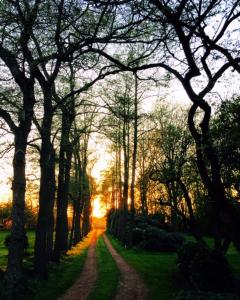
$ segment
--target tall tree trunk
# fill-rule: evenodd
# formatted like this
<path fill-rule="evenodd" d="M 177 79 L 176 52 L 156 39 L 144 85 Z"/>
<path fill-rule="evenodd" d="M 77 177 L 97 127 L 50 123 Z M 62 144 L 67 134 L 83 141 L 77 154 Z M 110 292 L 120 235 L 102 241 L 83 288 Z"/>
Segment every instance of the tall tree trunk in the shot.
<path fill-rule="evenodd" d="M 58 190 L 57 195 L 57 207 L 56 230 L 56 235 L 54 251 L 53 258 L 55 261 L 59 261 L 61 254 L 65 254 L 68 249 L 68 217 L 67 213 L 69 189 L 70 177 L 71 163 L 73 150 L 69 138 L 71 128 L 73 121 L 73 117 L 72 119 L 64 109 L 62 115 L 62 127 L 60 147 L 59 160 Z"/>
<path fill-rule="evenodd" d="M 132 240 L 134 223 L 135 213 L 135 184 L 136 170 L 137 154 L 138 134 L 138 80 L 136 75 L 135 74 L 135 78 L 134 107 L 134 112 L 133 139 L 133 143 L 132 164 L 132 173 L 130 190 L 131 208 L 131 214 L 130 231 L 129 242 L 129 246 L 132 246 Z"/>
<path fill-rule="evenodd" d="M 203 236 L 199 226 L 194 215 L 191 198 L 190 197 L 185 184 L 184 183 L 181 179 L 182 178 L 177 178 L 176 180 L 179 185 L 180 186 L 184 196 L 187 206 L 189 215 L 189 219 L 190 229 L 193 235 L 199 243 L 204 244 Z"/>
<path fill-rule="evenodd" d="M 73 245 L 74 237 L 75 226 L 76 210 L 76 199 L 74 199 L 70 194 L 71 200 L 72 198 L 73 208 L 72 221 L 70 235 L 69 240 L 68 249 L 71 249 Z"/>
<path fill-rule="evenodd" d="M 41 131 L 42 142 L 40 154 L 40 164 L 41 176 L 40 180 L 39 203 L 38 221 L 37 222 L 35 246 L 34 265 L 35 272 L 38 278 L 45 279 L 48 277 L 48 268 L 50 260 L 52 256 L 53 242 L 54 218 L 53 210 L 55 198 L 55 151 L 51 139 L 51 130 L 53 114 L 51 100 L 51 94 L 48 89 L 46 89 L 44 103 L 44 116 Z"/>
<path fill-rule="evenodd" d="M 212 224 L 214 225 L 215 233 L 215 248 L 220 251 L 222 251 L 222 239 L 223 235 L 233 240 L 236 247 L 240 250 L 240 236 L 236 228 L 240 227 L 240 216 L 232 204 L 227 200 L 225 193 L 225 189 L 221 179 L 220 168 L 217 155 L 211 140 L 209 130 L 209 124 L 211 113 L 211 108 L 203 99 L 199 99 L 199 101 L 193 104 L 189 112 L 188 123 L 190 131 L 196 143 L 197 165 L 204 185 L 212 201 Z M 194 121 L 195 114 L 198 107 L 202 109 L 204 113 L 203 119 L 200 125 L 201 131 L 201 135 L 196 129 Z M 208 170 L 204 157 L 206 157 L 210 166 L 210 173 Z"/>
<path fill-rule="evenodd" d="M 13 195 L 12 206 L 12 224 L 10 241 L 9 246 L 8 262 L 6 274 L 6 295 L 7 299 L 16 299 L 19 291 L 19 283 L 22 279 L 23 273 L 22 261 L 23 261 L 25 238 L 26 240 L 26 233 L 24 228 L 25 222 L 24 218 L 25 200 L 26 181 L 25 172 L 25 160 L 28 136 L 31 128 L 33 113 L 33 107 L 35 102 L 34 93 L 34 81 L 31 79 L 25 87 L 26 91 L 23 96 L 24 109 L 22 118 L 18 127 L 15 128 L 15 132 L 14 147 L 15 147 L 13 163 L 13 176 L 12 191 Z"/>
<path fill-rule="evenodd" d="M 124 164 L 123 185 L 123 204 L 121 209 L 120 207 L 119 225 L 118 223 L 119 229 L 119 236 L 123 243 L 127 242 L 126 241 L 127 218 L 128 210 L 128 200 L 129 180 L 129 145 L 128 141 L 129 137 L 129 122 L 127 119 L 127 112 L 128 110 L 126 106 L 127 105 L 126 100 L 125 98 L 124 100 L 124 111 L 123 130 L 122 134 L 123 142 Z"/>
<path fill-rule="evenodd" d="M 86 173 L 84 173 L 83 178 L 83 204 L 84 202 L 83 211 L 83 218 L 82 231 L 82 235 L 85 236 L 88 234 L 91 229 L 91 224 L 90 217 L 91 211 L 90 192 L 89 181 L 88 177 Z"/>
<path fill-rule="evenodd" d="M 138 81 L 136 75 L 135 76 L 135 88 L 134 107 L 134 130 L 133 145 L 132 164 L 132 174 L 130 191 L 131 203 L 131 216 L 132 220 L 134 220 L 135 210 L 135 195 L 134 191 L 135 187 L 135 180 L 137 156 L 137 152 L 138 134 Z"/>
<path fill-rule="evenodd" d="M 82 237 L 81 222 L 81 218 L 83 207 L 83 195 L 82 197 L 83 189 L 83 179 L 82 164 L 80 154 L 80 147 L 78 143 L 77 144 L 74 150 L 75 171 L 75 176 L 76 196 L 76 212 L 74 230 L 74 237 L 73 244 L 75 245 L 79 242 L 81 241 Z"/>

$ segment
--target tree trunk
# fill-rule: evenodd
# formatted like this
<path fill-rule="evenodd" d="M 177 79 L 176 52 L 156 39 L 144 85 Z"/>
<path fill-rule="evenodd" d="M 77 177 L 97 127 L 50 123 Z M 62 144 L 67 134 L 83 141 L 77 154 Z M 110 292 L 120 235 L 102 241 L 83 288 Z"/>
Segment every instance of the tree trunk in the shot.
<path fill-rule="evenodd" d="M 130 190 L 131 208 L 131 219 L 130 224 L 129 241 L 129 245 L 131 248 L 132 244 L 133 230 L 134 225 L 135 211 L 135 180 L 137 156 L 137 152 L 138 134 L 138 82 L 136 74 L 135 76 L 135 86 L 134 107 L 134 124 L 133 143 L 132 164 L 132 174 Z"/>
<path fill-rule="evenodd" d="M 71 198 L 73 202 L 73 211 L 72 220 L 71 229 L 69 241 L 68 249 L 71 249 L 73 245 L 74 236 L 75 226 L 76 210 L 76 201 L 71 195 Z"/>
<path fill-rule="evenodd" d="M 91 210 L 90 195 L 89 180 L 87 174 L 84 174 L 83 177 L 83 195 L 82 193 L 83 199 L 83 204 L 84 202 L 83 211 L 83 220 L 82 231 L 82 235 L 85 236 L 88 234 L 91 229 L 91 223 L 90 218 Z"/>
<path fill-rule="evenodd" d="M 126 241 L 127 217 L 128 211 L 128 199 L 129 179 L 129 145 L 128 141 L 129 137 L 129 126 L 127 118 L 126 99 L 124 101 L 124 120 L 122 136 L 123 140 L 124 165 L 124 172 L 123 177 L 124 175 L 123 190 L 123 205 L 120 209 L 119 222 L 118 224 L 119 228 L 119 237 L 122 241 L 124 244 Z"/>
<path fill-rule="evenodd" d="M 25 237 L 26 233 L 24 227 L 24 220 L 25 198 L 26 179 L 25 178 L 25 167 L 26 141 L 23 140 L 21 135 L 16 134 L 15 139 L 15 150 L 13 162 L 13 181 L 12 185 L 13 195 L 12 220 L 12 224 L 10 241 L 9 246 L 8 263 L 6 276 L 7 286 L 7 299 L 16 299 L 18 294 L 17 286 L 22 279 L 23 274 L 22 263 L 23 258 L 24 254 L 24 245 Z"/>
<path fill-rule="evenodd" d="M 69 189 L 70 177 L 71 163 L 73 150 L 69 138 L 70 132 L 73 120 L 73 118 L 70 118 L 68 114 L 63 111 L 62 114 L 62 127 L 60 147 L 59 162 L 58 188 L 57 197 L 57 207 L 56 230 L 56 235 L 54 251 L 53 257 L 54 261 L 59 261 L 61 254 L 65 254 L 68 249 L 68 217 L 67 213 Z"/>
<path fill-rule="evenodd" d="M 26 181 L 25 172 L 25 160 L 28 136 L 31 128 L 33 113 L 33 107 L 35 102 L 34 93 L 34 82 L 31 78 L 26 84 L 23 96 L 24 109 L 22 115 L 19 126 L 15 128 L 15 132 L 14 147 L 15 147 L 13 163 L 13 176 L 12 191 L 13 195 L 12 206 L 12 221 L 11 236 L 9 246 L 8 262 L 6 274 L 6 299 L 17 299 L 19 291 L 19 286 L 23 276 L 23 269 L 22 264 L 24 252 L 24 246 L 26 238 L 26 233 L 24 228 L 25 222 L 24 218 L 25 200 Z"/>
<path fill-rule="evenodd" d="M 38 221 L 37 222 L 35 246 L 34 259 L 34 267 L 37 277 L 41 279 L 47 279 L 48 275 L 48 268 L 50 260 L 52 256 L 53 242 L 54 218 L 53 210 L 55 198 L 55 151 L 51 139 L 51 133 L 52 119 L 53 115 L 51 102 L 50 93 L 46 91 L 44 102 L 44 115 L 41 132 L 42 142 L 40 154 L 40 164 L 41 176 L 40 180 L 39 203 Z"/>
<path fill-rule="evenodd" d="M 222 240 L 223 236 L 233 240 L 236 247 L 240 250 L 240 236 L 237 229 L 240 225 L 240 217 L 237 211 L 225 196 L 225 189 L 221 179 L 220 168 L 217 155 L 210 139 L 209 126 L 209 122 L 211 114 L 211 109 L 205 101 L 201 99 L 198 103 L 193 104 L 189 112 L 188 123 L 190 131 L 196 143 L 197 165 L 204 185 L 207 190 L 211 200 L 212 200 L 212 222 L 215 232 L 214 236 L 215 238 L 215 249 L 222 252 Z M 201 135 L 195 127 L 194 118 L 198 106 L 202 109 L 204 113 L 203 121 L 200 125 L 201 129 Z M 209 172 L 205 161 L 206 156 L 210 166 L 210 170 Z"/>
<path fill-rule="evenodd" d="M 75 147 L 74 155 L 75 165 L 75 181 L 76 191 L 76 212 L 74 230 L 74 237 L 73 244 L 75 245 L 80 242 L 82 238 L 81 223 L 81 218 L 83 207 L 83 195 L 82 197 L 83 191 L 83 178 L 82 165 L 80 155 L 80 148 L 78 144 L 77 143 L 77 147 Z"/>
<path fill-rule="evenodd" d="M 180 186 L 184 196 L 187 206 L 189 215 L 189 219 L 190 229 L 193 235 L 199 243 L 204 244 L 203 236 L 198 224 L 195 218 L 192 206 L 192 202 L 186 187 L 184 183 L 181 179 L 182 178 L 177 178 L 176 180 L 177 182 Z"/>

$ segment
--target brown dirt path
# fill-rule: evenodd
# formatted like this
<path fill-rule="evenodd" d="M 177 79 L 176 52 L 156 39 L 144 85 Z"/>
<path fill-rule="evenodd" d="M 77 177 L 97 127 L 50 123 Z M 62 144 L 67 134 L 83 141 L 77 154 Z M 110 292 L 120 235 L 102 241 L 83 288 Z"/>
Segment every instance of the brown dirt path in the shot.
<path fill-rule="evenodd" d="M 92 234 L 92 236 L 85 263 L 82 271 L 79 277 L 75 282 L 71 288 L 69 288 L 65 294 L 58 299 L 59 300 L 86 300 L 90 293 L 93 288 L 97 278 L 97 270 L 96 247 L 96 243 L 99 236 L 102 232 L 102 230 L 94 230 Z"/>
<path fill-rule="evenodd" d="M 149 299 L 146 287 L 144 285 L 140 277 L 136 271 L 121 257 L 113 247 L 110 242 L 106 235 L 104 234 L 103 236 L 105 243 L 116 263 L 121 273 L 121 276 L 120 281 L 115 299 L 116 300 L 145 300 Z"/>

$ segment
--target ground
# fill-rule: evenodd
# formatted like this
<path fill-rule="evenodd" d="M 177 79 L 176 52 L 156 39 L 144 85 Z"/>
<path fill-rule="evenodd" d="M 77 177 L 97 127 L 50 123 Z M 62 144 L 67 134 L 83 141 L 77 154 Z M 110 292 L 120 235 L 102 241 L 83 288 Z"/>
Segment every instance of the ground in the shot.
<path fill-rule="evenodd" d="M 116 263 L 120 271 L 121 275 L 118 287 L 114 299 L 117 300 L 136 300 L 134 299 L 143 300 L 148 299 L 147 294 L 147 289 L 143 283 L 139 275 L 117 252 L 113 247 L 105 234 L 103 234 L 104 241 L 109 251 Z M 81 274 L 74 284 L 59 300 L 83 300 L 87 299 L 91 292 L 94 287 L 97 277 L 97 269 L 96 246 L 96 242 L 99 237 L 103 232 L 100 230 L 93 230 L 91 241 L 87 256 L 83 270 Z"/>

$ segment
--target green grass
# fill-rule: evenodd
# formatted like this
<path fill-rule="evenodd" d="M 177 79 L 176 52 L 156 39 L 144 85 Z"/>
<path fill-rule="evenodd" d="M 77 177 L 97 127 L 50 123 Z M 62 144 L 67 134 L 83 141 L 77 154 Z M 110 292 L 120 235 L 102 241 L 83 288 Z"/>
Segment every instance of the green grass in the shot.
<path fill-rule="evenodd" d="M 80 274 L 83 268 L 87 253 L 87 249 L 91 240 L 91 232 L 87 237 L 82 240 L 78 245 L 68 252 L 68 255 L 64 257 L 59 265 L 53 265 L 49 274 L 49 277 L 47 281 L 39 281 L 33 280 L 30 285 L 32 291 L 29 297 L 25 297 L 24 299 L 31 300 L 54 300 L 66 292 L 67 289 L 71 287 Z"/>
<path fill-rule="evenodd" d="M 149 290 L 151 299 L 156 300 L 171 300 L 174 298 L 174 294 L 177 294 L 184 283 L 177 273 L 176 254 L 172 253 L 152 253 L 134 249 L 127 249 L 122 246 L 119 241 L 110 235 L 108 235 L 111 242 L 115 248 L 124 259 L 130 264 L 138 271 Z M 232 244 L 229 248 L 227 255 L 230 263 L 231 264 L 235 274 L 240 278 L 240 255 Z M 206 236 L 206 241 L 209 246 L 213 245 L 213 239 Z M 229 299 L 236 299 L 233 295 L 229 295 Z M 194 240 L 190 235 L 186 238 L 189 240 Z M 195 299 L 189 297 L 186 299 Z"/>
<path fill-rule="evenodd" d="M 39 300 L 52 300 L 56 299 L 66 291 L 74 282 L 79 275 L 82 270 L 86 256 L 87 252 L 87 248 L 91 237 L 87 237 L 72 250 L 68 252 L 68 255 L 62 259 L 60 264 L 56 265 L 52 264 L 50 271 L 48 281 L 41 281 L 33 280 L 29 281 L 29 287 L 30 291 L 28 297 L 26 294 L 22 299 L 21 297 L 18 299 Z M 33 255 L 34 249 L 35 231 L 28 231 L 27 234 L 28 236 L 29 246 L 27 250 L 28 254 L 24 259 L 24 265 L 27 267 L 32 267 Z M 4 241 L 5 237 L 9 234 L 9 231 L 0 231 L 0 267 L 5 271 L 7 264 L 7 249 L 4 245 Z"/>
<path fill-rule="evenodd" d="M 82 270 L 86 256 L 87 250 L 85 249 L 80 253 L 72 256 L 68 256 L 63 259 L 59 265 L 55 265 L 52 269 L 50 273 L 49 277 L 47 281 L 33 281 L 30 286 L 31 286 L 31 293 L 29 297 L 23 299 L 36 300 L 52 300 L 56 299 L 65 292 L 68 288 L 72 286 L 74 282 L 79 275 Z"/>
<path fill-rule="evenodd" d="M 109 238 L 114 247 L 122 257 L 138 271 L 149 290 L 150 295 L 151 299 L 156 300 L 168 300 L 172 299 L 172 296 L 177 290 L 176 284 L 174 283 L 177 269 L 176 262 L 176 254 L 166 253 L 153 253 L 137 250 L 131 249 L 133 250 L 126 249 L 121 245 L 119 241 L 115 239 L 110 235 L 108 235 Z"/>
<path fill-rule="evenodd" d="M 98 276 L 96 284 L 94 289 L 89 296 L 88 300 L 109 300 L 114 299 L 118 284 L 120 275 L 120 273 L 114 260 L 108 250 L 105 244 L 102 235 L 98 241 L 96 249 L 98 269 Z"/>

